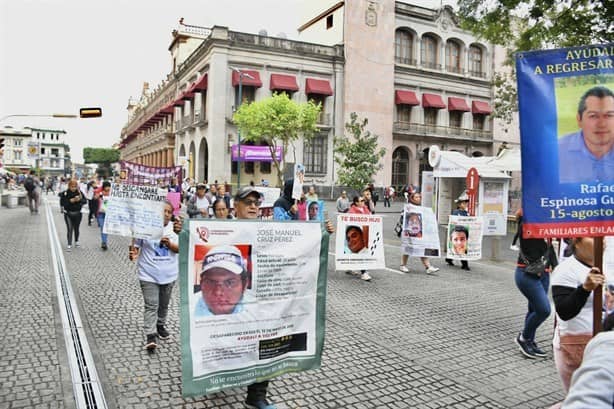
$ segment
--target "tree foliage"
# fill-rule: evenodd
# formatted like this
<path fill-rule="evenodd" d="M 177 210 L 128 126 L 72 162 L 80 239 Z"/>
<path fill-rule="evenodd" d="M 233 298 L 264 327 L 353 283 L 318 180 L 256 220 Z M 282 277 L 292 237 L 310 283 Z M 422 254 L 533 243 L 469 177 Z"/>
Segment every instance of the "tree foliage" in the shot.
<path fill-rule="evenodd" d="M 493 116 L 504 120 L 507 124 L 511 123 L 513 112 L 517 111 L 516 79 L 511 57 L 515 52 L 542 49 L 576 46 L 610 42 L 614 41 L 614 1 L 608 0 L 458 0 L 458 12 L 462 27 L 471 31 L 479 37 L 508 49 L 507 65 L 513 66 L 510 73 L 496 73 L 493 79 L 495 91 L 495 104 Z"/>
<path fill-rule="evenodd" d="M 84 148 L 83 153 L 84 163 L 87 164 L 91 163 L 100 164 L 105 164 L 107 165 L 111 163 L 118 162 L 120 157 L 120 153 L 117 149 L 99 148 Z"/>
<path fill-rule="evenodd" d="M 307 141 L 318 129 L 316 125 L 321 106 L 315 104 L 311 101 L 306 103 L 298 103 L 292 100 L 284 92 L 264 99 L 250 103 L 243 103 L 234 115 L 233 119 L 241 134 L 242 140 L 265 144 L 270 148 L 271 157 L 278 174 L 277 186 L 283 187 L 284 163 L 277 160 L 275 153 L 278 146 L 281 146 L 285 157 L 289 146 L 302 136 Z"/>
<path fill-rule="evenodd" d="M 458 0 L 458 13 L 461 18 L 463 27 L 492 42 L 506 47 L 514 52 L 548 48 L 565 47 L 610 42 L 614 39 L 614 3 L 610 0 L 494 0 L 490 1 L 476 0 Z"/>
<path fill-rule="evenodd" d="M 94 163 L 99 165 L 95 172 L 105 178 L 109 177 L 112 173 L 111 168 L 111 164 L 120 160 L 120 153 L 117 149 L 101 148 L 84 148 L 83 151 L 84 164 Z"/>
<path fill-rule="evenodd" d="M 365 129 L 368 123 L 367 117 L 360 122 L 357 115 L 354 111 L 350 116 L 350 122 L 345 124 L 346 136 L 342 137 L 335 137 L 335 162 L 341 166 L 337 169 L 338 180 L 338 184 L 350 187 L 360 192 L 367 184 L 372 183 L 372 176 L 384 166 L 379 162 L 385 154 L 385 148 L 378 148 L 378 136 Z"/>

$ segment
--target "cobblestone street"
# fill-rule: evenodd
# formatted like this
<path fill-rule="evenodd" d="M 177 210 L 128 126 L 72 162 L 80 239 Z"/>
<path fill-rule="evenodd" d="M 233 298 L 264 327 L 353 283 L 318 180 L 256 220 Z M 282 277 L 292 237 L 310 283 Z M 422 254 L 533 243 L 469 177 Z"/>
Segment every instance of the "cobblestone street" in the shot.
<path fill-rule="evenodd" d="M 513 341 L 521 327 L 527 303 L 514 286 L 512 255 L 504 252 L 501 263 L 482 260 L 471 263 L 471 272 L 447 266 L 441 258 L 432 263 L 442 269 L 434 276 L 426 275 L 417 259 L 411 259 L 410 274 L 398 273 L 400 258 L 397 239 L 391 231 L 398 213 L 384 213 L 387 269 L 372 271 L 373 281 L 365 282 L 334 269 L 333 248 L 329 249 L 326 338 L 321 369 L 282 376 L 273 380 L 269 390 L 271 400 L 282 408 L 545 408 L 563 399 L 563 395 L 551 352 L 552 316 L 538 331 L 537 342 L 547 350 L 549 357 L 537 360 L 524 359 Z M 243 408 L 244 389 L 236 389 L 193 399 L 182 399 L 178 307 L 178 292 L 175 288 L 171 305 L 169 329 L 173 335 L 151 356 L 143 349 L 142 318 L 143 302 L 133 263 L 127 258 L 128 238 L 110 236 L 108 252 L 101 251 L 98 227 L 88 227 L 85 218 L 81 225 L 81 247 L 63 254 L 109 408 Z M 0 208 L 0 276 L 2 280 L 0 310 L 7 324 L 1 338 L 3 353 L 0 359 L 0 408 L 40 407 L 61 408 L 73 406 L 70 374 L 66 369 L 66 349 L 60 328 L 46 217 L 42 209 L 40 215 L 31 216 L 25 206 L 14 209 Z M 65 248 L 65 227 L 56 199 L 49 199 L 61 246 Z M 502 238 L 504 247 L 510 244 Z"/>

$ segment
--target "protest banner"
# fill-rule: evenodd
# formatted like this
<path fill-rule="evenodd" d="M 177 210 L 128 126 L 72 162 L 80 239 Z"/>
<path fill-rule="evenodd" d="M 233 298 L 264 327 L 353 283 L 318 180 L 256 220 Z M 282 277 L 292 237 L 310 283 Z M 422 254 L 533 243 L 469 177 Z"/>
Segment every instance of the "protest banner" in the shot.
<path fill-rule="evenodd" d="M 614 234 L 614 96 L 614 43 L 550 50 L 525 52 L 516 54 L 522 163 L 523 205 L 523 227 L 524 237 L 536 238 L 545 237 L 576 237 L 589 236 L 598 237 Z"/>
<path fill-rule="evenodd" d="M 318 200 L 316 201 L 308 201 L 307 204 L 307 213 L 306 211 L 307 220 L 313 220 L 324 221 L 324 207 L 325 205 L 323 200 Z"/>
<path fill-rule="evenodd" d="M 296 163 L 294 167 L 294 176 L 295 174 L 292 193 L 292 199 L 300 200 L 303 189 L 305 173 L 305 168 L 303 164 Z"/>
<path fill-rule="evenodd" d="M 255 221 L 188 220 L 180 237 L 180 308 L 183 396 L 193 396 L 207 394 L 276 377 L 285 373 L 316 368 L 320 366 L 324 335 L 326 283 L 328 255 L 328 234 L 323 234 L 319 223 Z"/>
<path fill-rule="evenodd" d="M 401 252 L 410 256 L 431 257 L 440 257 L 440 245 L 438 227 L 437 221 L 432 209 L 424 206 L 417 206 L 410 204 L 406 204 L 404 208 L 403 221 L 403 230 L 401 236 Z"/>
<path fill-rule="evenodd" d="M 385 268 L 385 260 L 383 236 L 382 228 L 383 220 L 382 216 L 377 215 L 347 214 L 337 215 L 337 229 L 335 251 L 335 265 L 337 270 L 372 269 Z"/>
<path fill-rule="evenodd" d="M 158 196 L 157 187 L 121 184 L 112 184 L 110 196 L 107 202 L 105 222 L 103 228 L 104 233 L 144 239 L 158 240 L 163 236 L 163 225 L 164 197 Z"/>
<path fill-rule="evenodd" d="M 173 177 L 176 177 L 180 184 L 182 180 L 182 166 L 160 167 L 148 166 L 133 162 L 125 161 L 120 161 L 120 178 L 123 183 L 138 185 L 157 185 L 161 182 L 166 186 L 170 184 Z"/>
<path fill-rule="evenodd" d="M 260 206 L 260 208 L 272 208 L 276 200 L 279 199 L 281 190 L 280 188 L 273 187 L 255 186 L 254 188 L 262 195 L 263 201 Z"/>
<path fill-rule="evenodd" d="M 446 247 L 446 258 L 460 260 L 477 260 L 481 258 L 481 254 L 483 230 L 483 221 L 481 217 L 471 216 L 455 216 L 453 215 L 449 217 L 449 222 L 447 230 Z"/>
<path fill-rule="evenodd" d="M 177 192 L 167 192 L 166 195 L 166 200 L 168 200 L 173 206 L 173 215 L 178 216 L 179 216 L 181 207 L 181 193 Z"/>

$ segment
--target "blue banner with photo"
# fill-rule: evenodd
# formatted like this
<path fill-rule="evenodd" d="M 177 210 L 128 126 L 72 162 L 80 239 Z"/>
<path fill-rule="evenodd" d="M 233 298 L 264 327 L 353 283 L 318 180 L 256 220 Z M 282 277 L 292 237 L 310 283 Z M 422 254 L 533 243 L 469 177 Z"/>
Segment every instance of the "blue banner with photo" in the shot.
<path fill-rule="evenodd" d="M 524 218 L 523 237 L 569 237 L 614 235 L 614 43 L 607 44 L 518 53 L 516 57 L 522 162 L 523 206 Z"/>

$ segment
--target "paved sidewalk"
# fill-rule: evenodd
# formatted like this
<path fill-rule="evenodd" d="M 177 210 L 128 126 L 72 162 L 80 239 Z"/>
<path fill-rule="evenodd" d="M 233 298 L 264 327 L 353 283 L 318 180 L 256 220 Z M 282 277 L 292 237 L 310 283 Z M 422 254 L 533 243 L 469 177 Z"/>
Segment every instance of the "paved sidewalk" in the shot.
<path fill-rule="evenodd" d="M 449 267 L 441 259 L 432 262 L 442 268 L 436 276 L 427 276 L 417 260 L 411 259 L 409 275 L 398 272 L 400 256 L 392 234 L 385 235 L 388 269 L 372 271 L 373 282 L 364 282 L 334 269 L 333 256 L 329 258 L 326 337 L 322 369 L 282 376 L 271 381 L 270 398 L 283 408 L 545 408 L 562 399 L 561 385 L 551 357 L 552 318 L 539 328 L 537 340 L 551 355 L 541 360 L 528 360 L 521 355 L 513 341 L 523 322 L 527 302 L 515 288 L 511 263 L 472 262 L 472 272 Z M 204 397 L 185 399 L 181 397 L 181 383 L 177 287 L 171 303 L 169 328 L 173 335 L 152 356 L 143 351 L 142 316 L 142 298 L 133 263 L 127 259 L 128 238 L 111 236 L 109 251 L 100 250 L 99 230 L 83 221 L 81 247 L 65 255 L 74 291 L 79 292 L 81 316 L 91 335 L 90 345 L 99 356 L 98 370 L 105 374 L 107 397 L 112 405 L 122 408 L 243 408 L 244 388 L 231 390 Z M 49 271 L 47 238 L 44 224 L 25 209 L 0 209 L 0 255 L 3 261 L 0 271 L 3 282 L 9 283 L 2 291 L 0 313 L 9 317 L 9 330 L 1 340 L 8 350 L 0 359 L 0 408 L 25 407 L 63 407 L 60 370 L 62 341 L 55 338 L 52 285 Z M 65 226 L 56 204 L 53 212 L 62 245 L 64 241 Z M 28 259 L 22 249 L 34 249 L 34 260 Z"/>

